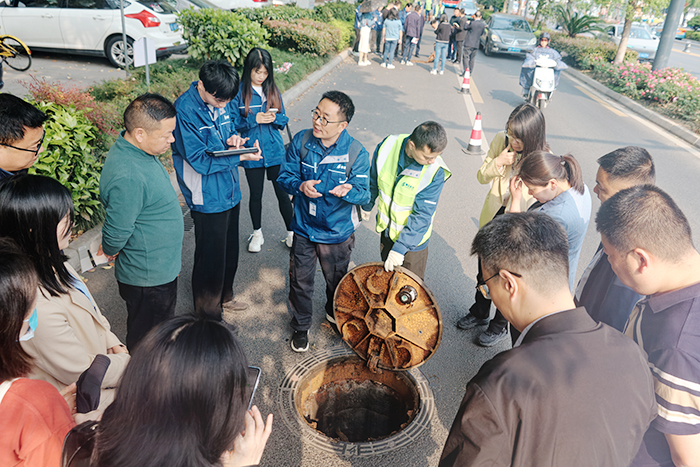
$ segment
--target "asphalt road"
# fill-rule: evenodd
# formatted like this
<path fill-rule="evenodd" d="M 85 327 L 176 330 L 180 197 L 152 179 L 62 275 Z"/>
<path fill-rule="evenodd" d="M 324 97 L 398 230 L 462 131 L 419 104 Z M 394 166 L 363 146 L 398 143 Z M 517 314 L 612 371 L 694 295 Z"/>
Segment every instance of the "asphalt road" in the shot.
<path fill-rule="evenodd" d="M 457 68 L 449 65 L 444 76 L 430 76 L 427 63 L 409 67 L 397 65 L 396 70 L 381 69 L 375 56 L 371 67 L 358 67 L 351 56 L 294 102 L 285 102 L 293 132 L 310 127 L 310 114 L 323 92 L 336 88 L 351 95 L 357 111 L 347 130 L 371 151 L 388 134 L 409 133 L 417 124 L 430 119 L 444 124 L 450 139 L 444 157 L 454 176 L 446 184 L 437 211 L 425 281 L 438 299 L 443 319 L 443 340 L 435 356 L 420 368 L 434 393 L 437 410 L 428 430 L 411 444 L 377 459 L 344 458 L 324 453 L 313 446 L 297 427 L 284 425 L 277 402 L 277 389 L 283 377 L 307 356 L 292 352 L 288 342 L 291 332 L 286 308 L 288 249 L 281 242 L 286 232 L 269 183 L 265 188 L 263 226 L 266 241 L 260 254 L 247 253 L 246 240 L 252 229 L 247 211 L 248 190 L 244 182 L 241 221 L 241 259 L 235 285 L 236 297 L 251 304 L 250 310 L 225 317 L 239 326 L 239 335 L 251 363 L 261 367 L 264 375 L 255 401 L 264 413 L 275 413 L 275 426 L 261 465 L 290 466 L 418 466 L 435 465 L 464 391 L 464 387 L 483 362 L 509 345 L 504 344 L 495 349 L 482 349 L 473 343 L 478 331 L 458 331 L 454 325 L 472 303 L 477 262 L 469 254 L 470 244 L 477 230 L 477 219 L 489 186 L 479 185 L 474 178 L 483 158 L 464 155 L 460 150 L 468 144 L 474 116 L 472 101 L 457 92 L 460 81 Z M 657 161 L 658 183 L 674 197 L 691 221 L 697 236 L 700 214 L 694 189 L 700 163 L 697 153 L 609 103 L 602 102 L 568 77 L 563 77 L 554 100 L 546 110 L 548 139 L 555 154 L 571 152 L 580 160 L 587 185 L 593 190 L 597 157 L 625 145 L 640 145 L 648 148 Z M 504 128 L 509 112 L 522 101 L 517 81 L 521 58 L 487 57 L 479 54 L 473 76 L 475 109 L 482 112 L 485 140 L 490 140 L 496 132 Z M 99 269 L 85 275 L 89 287 L 120 337 L 125 335 L 125 308 L 117 292 L 112 270 Z M 343 344 L 323 321 L 323 277 L 317 272 L 314 305 L 317 311 L 311 333 L 312 352 Z M 178 314 L 192 310 L 190 280 L 193 251 L 193 230 L 185 232 L 178 300 Z M 353 260 L 357 264 L 379 260 L 379 239 L 370 221 L 359 226 Z M 591 226 L 582 251 L 579 275 L 592 255 L 600 239 Z M 431 50 L 432 35 L 426 28 L 424 54 Z M 594 213 L 599 207 L 594 197 Z"/>
<path fill-rule="evenodd" d="M 685 40 L 681 41 L 676 40 L 674 42 L 671 55 L 669 59 L 668 66 L 682 68 L 687 72 L 700 80 L 700 42 L 694 41 L 689 41 Z M 684 52 L 687 42 L 691 42 L 691 46 L 688 52 Z"/>

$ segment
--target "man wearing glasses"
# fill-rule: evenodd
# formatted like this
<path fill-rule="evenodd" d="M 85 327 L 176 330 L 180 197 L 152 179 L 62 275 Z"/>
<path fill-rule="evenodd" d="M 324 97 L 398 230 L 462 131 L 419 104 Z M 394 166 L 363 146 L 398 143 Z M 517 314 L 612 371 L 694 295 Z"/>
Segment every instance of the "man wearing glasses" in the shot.
<path fill-rule="evenodd" d="M 45 133 L 43 126 L 48 117 L 34 106 L 11 94 L 2 93 L 0 97 L 0 181 L 17 174 L 26 173 L 28 168 L 36 162 L 41 151 Z"/>
<path fill-rule="evenodd" d="M 277 182 L 288 193 L 294 196 L 294 217 L 292 225 L 295 234 L 290 256 L 290 290 L 288 303 L 293 331 L 291 346 L 295 352 L 306 352 L 309 347 L 308 333 L 312 319 L 312 301 L 317 257 L 326 280 L 326 316 L 331 323 L 335 324 L 332 306 L 335 289 L 347 270 L 355 240 L 354 232 L 360 221 L 357 207 L 369 201 L 369 155 L 362 145 L 348 134 L 346 128 L 354 115 L 354 105 L 347 95 L 336 90 L 324 93 L 316 108 L 312 110 L 312 129 L 299 132 L 293 139 L 287 151 L 287 156 Z"/>
<path fill-rule="evenodd" d="M 630 465 L 656 412 L 653 384 L 644 354 L 633 341 L 607 325 L 595 322 L 582 307 L 576 308 L 569 289 L 568 272 L 568 244 L 565 232 L 550 216 L 540 213 L 529 212 L 500 215 L 480 229 L 472 243 L 471 254 L 479 256 L 485 279 L 476 286 L 484 296 L 491 299 L 504 316 L 521 334 L 512 349 L 499 354 L 484 364 L 468 385 L 441 456 L 440 467 L 479 465 L 502 466 L 560 466 L 577 467 Z"/>
<path fill-rule="evenodd" d="M 378 199 L 378 211 L 376 219 L 376 230 L 380 234 L 380 253 L 386 271 L 393 271 L 396 266 L 404 266 L 423 279 L 428 257 L 428 241 L 431 235 L 434 216 L 444 183 L 451 175 L 441 156 L 447 144 L 446 130 L 438 123 L 429 121 L 421 124 L 409 134 L 387 136 L 376 148 L 370 174 L 370 202 L 363 207 L 363 216 L 367 219 L 376 199 Z"/>

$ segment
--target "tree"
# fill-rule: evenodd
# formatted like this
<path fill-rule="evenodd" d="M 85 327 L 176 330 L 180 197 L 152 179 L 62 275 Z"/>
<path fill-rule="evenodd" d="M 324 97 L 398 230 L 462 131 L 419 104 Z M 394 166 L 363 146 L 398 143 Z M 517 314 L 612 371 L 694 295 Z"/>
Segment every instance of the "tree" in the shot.
<path fill-rule="evenodd" d="M 572 6 L 568 4 L 565 6 L 561 4 L 554 7 L 554 11 L 561 26 L 565 33 L 570 37 L 574 37 L 579 34 L 587 32 L 602 32 L 603 28 L 599 24 L 599 18 L 574 11 Z"/>
<path fill-rule="evenodd" d="M 700 14 L 699 16 L 695 16 L 688 21 L 687 25 L 693 29 L 695 31 L 697 31 L 700 27 Z"/>
<path fill-rule="evenodd" d="M 621 64 L 624 58 L 626 52 L 628 40 L 631 32 L 632 26 L 635 16 L 640 16 L 644 14 L 658 14 L 670 4 L 670 0 L 626 0 L 621 4 L 615 0 L 611 1 L 605 0 L 603 4 L 611 8 L 618 6 L 623 6 L 625 13 L 625 19 L 624 26 L 620 42 L 613 63 L 616 64 Z"/>

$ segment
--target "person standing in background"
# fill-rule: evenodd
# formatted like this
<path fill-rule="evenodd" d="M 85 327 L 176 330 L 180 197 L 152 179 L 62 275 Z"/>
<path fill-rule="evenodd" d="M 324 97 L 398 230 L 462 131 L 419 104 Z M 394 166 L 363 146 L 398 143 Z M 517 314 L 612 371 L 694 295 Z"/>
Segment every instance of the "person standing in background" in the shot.
<path fill-rule="evenodd" d="M 463 54 L 462 58 L 463 62 L 463 73 L 467 68 L 473 73 L 477 53 L 479 48 L 480 38 L 485 28 L 485 24 L 482 20 L 482 15 L 481 11 L 477 11 L 474 16 L 473 20 L 468 21 L 465 27 L 466 33 L 463 44 Z"/>

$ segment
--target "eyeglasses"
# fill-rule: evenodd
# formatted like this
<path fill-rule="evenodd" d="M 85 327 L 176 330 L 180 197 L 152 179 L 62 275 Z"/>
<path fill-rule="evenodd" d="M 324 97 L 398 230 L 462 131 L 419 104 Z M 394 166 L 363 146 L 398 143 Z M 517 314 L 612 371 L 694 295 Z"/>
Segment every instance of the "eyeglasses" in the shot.
<path fill-rule="evenodd" d="M 319 113 L 317 109 L 313 109 L 311 112 L 313 121 L 318 120 L 321 124 L 322 126 L 326 126 L 330 123 L 341 123 L 345 122 L 345 120 L 339 121 L 329 121 Z"/>
<path fill-rule="evenodd" d="M 44 129 L 42 133 L 42 136 L 40 141 L 35 149 L 20 148 L 7 144 L 0 143 L 1 146 L 9 147 L 18 150 L 32 153 L 36 156 L 42 148 L 43 142 L 45 138 L 46 130 Z"/>
<path fill-rule="evenodd" d="M 511 142 L 515 142 L 522 143 L 522 141 L 521 139 L 516 137 L 510 130 L 507 130 L 506 134 L 508 138 Z"/>
<path fill-rule="evenodd" d="M 493 275 L 486 280 L 480 281 L 476 284 L 476 289 L 482 294 L 484 298 L 490 300 L 491 298 L 489 289 L 486 283 L 500 274 L 500 270 L 499 272 Z M 508 271 L 506 271 L 514 276 L 519 278 L 523 277 L 520 274 Z"/>

